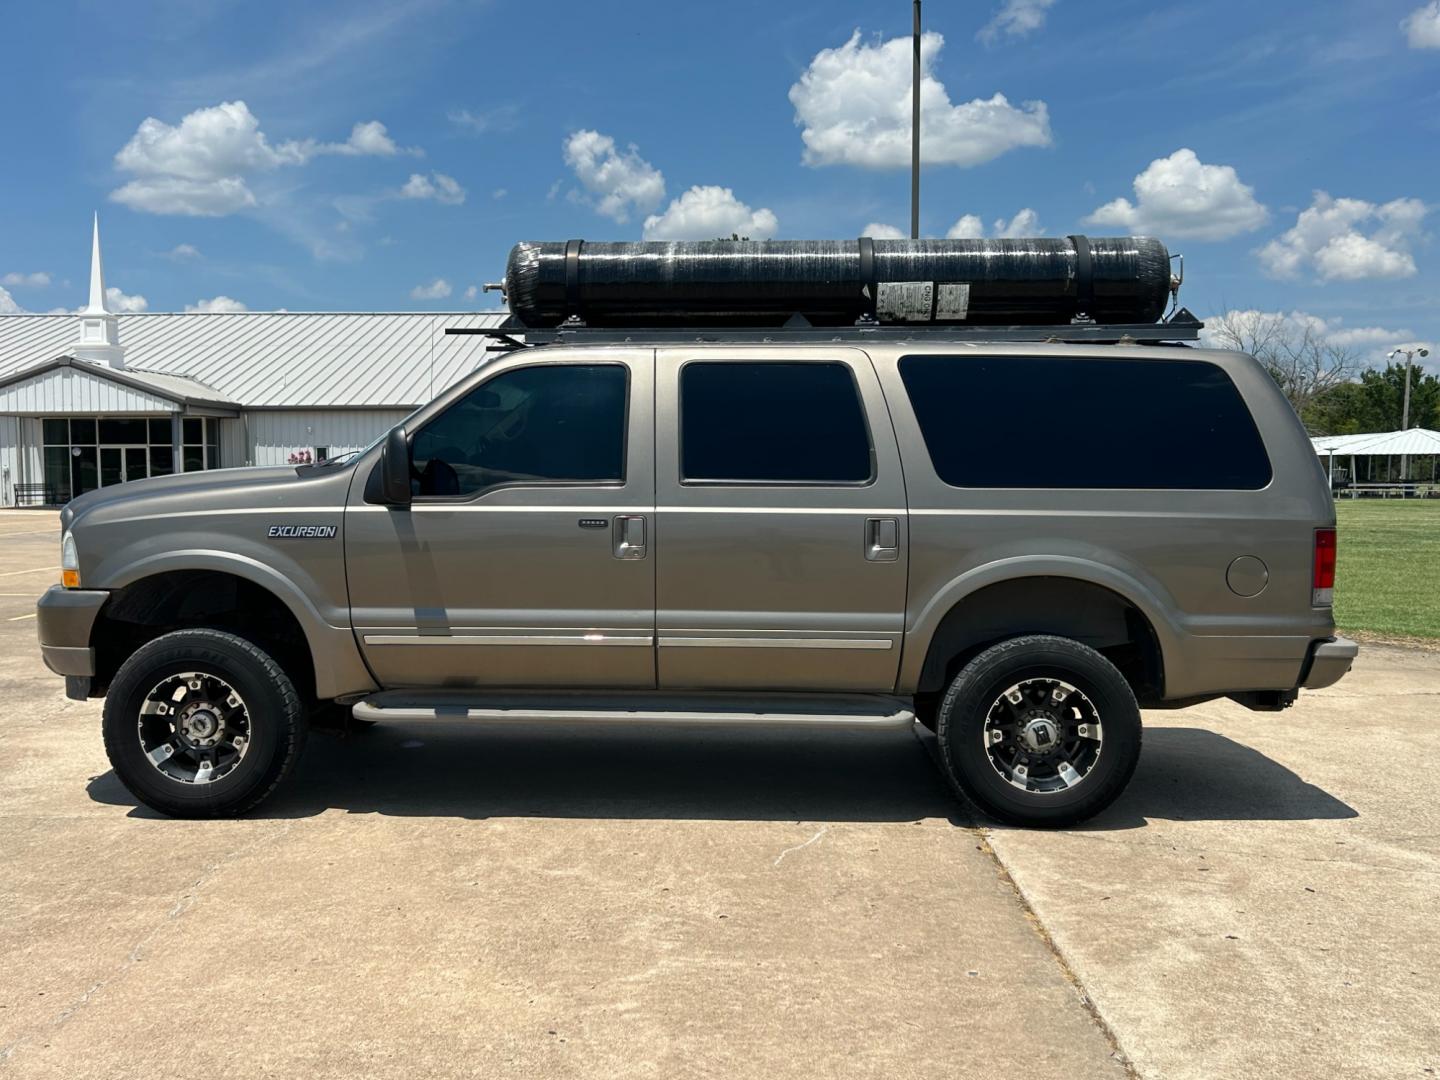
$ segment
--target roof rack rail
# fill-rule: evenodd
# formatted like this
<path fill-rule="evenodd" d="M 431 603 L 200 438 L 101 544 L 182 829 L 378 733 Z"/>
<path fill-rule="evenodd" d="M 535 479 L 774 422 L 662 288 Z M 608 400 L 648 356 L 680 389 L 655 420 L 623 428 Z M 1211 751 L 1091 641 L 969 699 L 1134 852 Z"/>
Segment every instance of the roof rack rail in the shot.
<path fill-rule="evenodd" d="M 901 341 L 934 342 L 1039 342 L 1085 344 L 1152 344 L 1196 341 L 1204 324 L 1184 307 L 1163 322 L 1139 324 L 1105 324 L 1081 320 L 1063 325 L 934 325 L 861 323 L 851 326 L 814 326 L 799 316 L 780 326 L 743 327 L 611 326 L 591 327 L 573 320 L 556 327 L 529 328 L 512 318 L 495 327 L 447 327 L 445 334 L 488 336 L 509 348 L 564 344 L 673 344 L 718 342 L 735 343 L 827 343 Z"/>

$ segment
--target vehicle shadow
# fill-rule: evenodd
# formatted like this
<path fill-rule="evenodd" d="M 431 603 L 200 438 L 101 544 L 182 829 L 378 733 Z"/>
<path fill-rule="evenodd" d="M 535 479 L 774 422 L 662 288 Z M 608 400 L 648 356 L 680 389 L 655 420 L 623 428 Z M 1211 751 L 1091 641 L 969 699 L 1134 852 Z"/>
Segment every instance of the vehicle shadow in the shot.
<path fill-rule="evenodd" d="M 1353 808 L 1257 750 L 1208 730 L 1180 727 L 1145 727 L 1141 761 L 1127 790 L 1111 807 L 1080 827 L 1090 830 L 1118 830 L 1142 827 L 1152 820 L 1193 821 L 1271 821 L 1348 819 L 1360 816 Z"/>
<path fill-rule="evenodd" d="M 783 729 L 588 727 L 560 723 L 478 729 L 474 725 L 439 723 L 388 723 L 354 734 L 313 733 L 296 773 L 254 816 L 277 819 L 308 817 L 330 810 L 404 816 L 846 821 L 910 821 L 936 817 L 958 825 L 976 824 L 974 811 L 956 800 L 938 769 L 936 740 L 923 730 L 866 732 Z M 1147 727 L 1142 759 L 1128 791 L 1109 810 L 1082 826 L 1088 829 L 1132 829 L 1156 820 L 1287 820 L 1352 818 L 1355 810 L 1266 756 L 1219 734 L 1190 728 Z M 90 782 L 89 793 L 97 802 L 133 806 L 133 816 L 160 816 L 138 804 L 110 771 Z"/>
<path fill-rule="evenodd" d="M 261 818 L 302 818 L 330 810 L 403 816 L 849 821 L 908 821 L 937 817 L 963 823 L 967 815 L 908 731 L 747 730 L 720 727 L 657 728 L 546 723 L 478 729 L 474 724 L 388 722 L 352 735 L 313 732 L 294 776 L 254 813 Z M 137 805 L 112 772 L 94 780 L 89 791 L 97 801 Z M 148 808 L 136 806 L 135 815 L 150 816 Z"/>

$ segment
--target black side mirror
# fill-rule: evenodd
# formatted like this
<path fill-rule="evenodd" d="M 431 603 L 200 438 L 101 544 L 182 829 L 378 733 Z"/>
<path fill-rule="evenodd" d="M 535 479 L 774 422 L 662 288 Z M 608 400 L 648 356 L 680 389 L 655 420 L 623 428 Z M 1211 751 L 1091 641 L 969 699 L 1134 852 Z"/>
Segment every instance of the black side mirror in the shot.
<path fill-rule="evenodd" d="M 412 499 L 410 468 L 410 450 L 405 427 L 401 425 L 393 428 L 386 435 L 380 464 L 381 486 L 381 500 L 386 506 L 410 506 Z"/>

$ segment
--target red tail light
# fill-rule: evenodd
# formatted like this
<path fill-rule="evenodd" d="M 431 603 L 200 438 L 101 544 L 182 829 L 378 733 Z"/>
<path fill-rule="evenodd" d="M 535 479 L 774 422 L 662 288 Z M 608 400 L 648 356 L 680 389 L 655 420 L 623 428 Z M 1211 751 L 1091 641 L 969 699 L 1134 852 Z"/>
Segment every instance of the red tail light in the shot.
<path fill-rule="evenodd" d="M 1336 564 L 1337 537 L 1335 528 L 1324 528 L 1315 530 L 1312 591 L 1312 605 L 1318 607 L 1332 606 Z"/>

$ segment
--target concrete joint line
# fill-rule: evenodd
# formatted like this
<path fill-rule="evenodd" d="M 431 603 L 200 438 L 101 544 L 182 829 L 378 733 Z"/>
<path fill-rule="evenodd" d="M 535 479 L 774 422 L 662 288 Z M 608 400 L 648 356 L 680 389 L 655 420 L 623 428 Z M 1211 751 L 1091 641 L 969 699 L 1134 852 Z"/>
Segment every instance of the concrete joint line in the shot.
<path fill-rule="evenodd" d="M 1110 1046 L 1113 1059 L 1123 1068 L 1125 1075 L 1133 1080 L 1142 1080 L 1130 1056 L 1121 1045 L 1115 1031 L 1103 1016 L 1064 954 L 1058 946 L 1030 902 L 989 840 L 990 830 L 977 820 L 968 804 L 964 804 L 961 811 L 968 819 L 965 825 L 979 841 L 979 847 L 994 863 L 1000 878 L 1012 891 L 1027 923 L 1039 937 L 1069 985 L 1073 988 L 1082 1007 Z M 918 731 L 912 728 L 912 734 L 943 775 L 944 769 L 935 752 Z"/>

